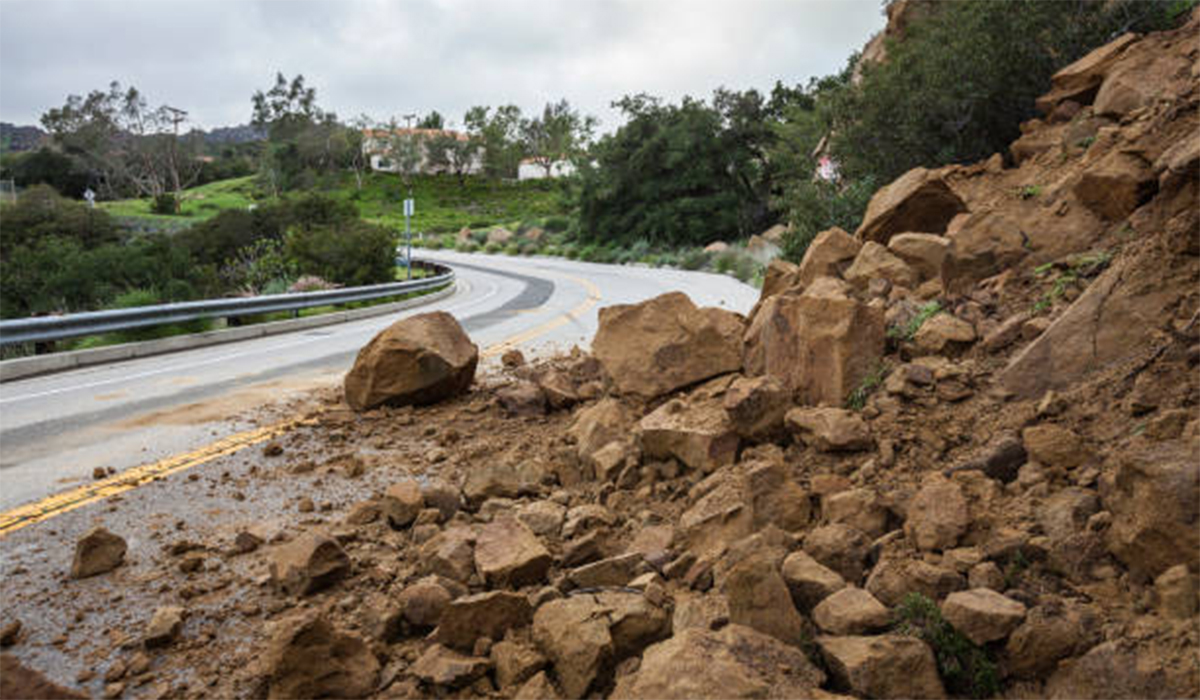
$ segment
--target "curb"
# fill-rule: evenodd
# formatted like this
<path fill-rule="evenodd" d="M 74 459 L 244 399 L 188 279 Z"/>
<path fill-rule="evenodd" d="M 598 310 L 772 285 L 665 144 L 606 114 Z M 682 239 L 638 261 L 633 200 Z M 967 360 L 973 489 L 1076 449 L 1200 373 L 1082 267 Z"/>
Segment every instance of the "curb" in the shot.
<path fill-rule="evenodd" d="M 209 346 L 319 327 L 387 314 L 420 306 L 447 298 L 459 291 L 457 282 L 443 289 L 411 299 L 359 309 L 332 312 L 310 317 L 286 320 L 138 342 L 10 360 L 0 362 L 0 383 L 38 375 Z"/>

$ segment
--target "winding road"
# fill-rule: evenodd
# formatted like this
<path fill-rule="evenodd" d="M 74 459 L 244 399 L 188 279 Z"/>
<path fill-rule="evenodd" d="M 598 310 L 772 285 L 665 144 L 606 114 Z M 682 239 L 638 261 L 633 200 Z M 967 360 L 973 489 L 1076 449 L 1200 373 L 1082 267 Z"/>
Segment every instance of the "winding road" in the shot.
<path fill-rule="evenodd" d="M 89 482 L 96 467 L 111 467 L 119 471 L 188 454 L 255 426 L 251 410 L 295 399 L 315 389 L 337 384 L 360 348 L 378 332 L 401 317 L 442 309 L 456 316 L 481 349 L 485 367 L 511 346 L 533 357 L 588 346 L 597 327 L 598 309 L 607 305 L 637 302 L 671 290 L 683 291 L 700 306 L 717 306 L 746 313 L 757 299 L 758 291 L 730 277 L 706 273 L 582 263 L 551 258 L 522 258 L 426 251 L 423 257 L 452 265 L 457 272 L 458 288 L 452 296 L 407 311 L 331 326 L 121 362 L 0 384 L 0 512 Z"/>

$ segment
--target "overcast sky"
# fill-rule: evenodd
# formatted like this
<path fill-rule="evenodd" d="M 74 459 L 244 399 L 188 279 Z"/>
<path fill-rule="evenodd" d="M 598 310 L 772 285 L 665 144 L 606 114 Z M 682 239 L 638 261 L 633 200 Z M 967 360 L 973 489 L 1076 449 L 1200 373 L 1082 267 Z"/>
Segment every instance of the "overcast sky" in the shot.
<path fill-rule="evenodd" d="M 85 94 L 114 80 L 138 87 L 154 105 L 162 103 L 188 110 L 194 124 L 207 128 L 249 122 L 251 93 L 272 86 L 275 73 L 302 74 L 317 91 L 319 105 L 345 119 L 364 113 L 377 120 L 436 109 L 457 125 L 468 106 L 514 103 L 529 113 L 560 97 L 600 119 L 604 132 L 620 124 L 609 103 L 623 95 L 644 92 L 675 100 L 685 94 L 708 97 L 715 87 L 770 89 L 777 79 L 790 85 L 842 69 L 848 56 L 885 24 L 881 0 L 257 0 L 132 0 L 0 0 L 0 121 L 34 125 L 46 109 L 62 105 L 68 93 Z"/>

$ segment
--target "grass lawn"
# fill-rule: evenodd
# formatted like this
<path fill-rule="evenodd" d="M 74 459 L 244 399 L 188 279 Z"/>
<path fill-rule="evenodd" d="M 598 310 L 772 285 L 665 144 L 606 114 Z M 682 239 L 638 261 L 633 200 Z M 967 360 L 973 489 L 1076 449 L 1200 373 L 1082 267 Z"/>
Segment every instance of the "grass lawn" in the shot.
<path fill-rule="evenodd" d="M 245 208 L 256 201 L 257 188 L 254 175 L 240 178 L 218 181 L 184 191 L 181 215 L 160 215 L 151 213 L 151 199 L 130 199 L 99 203 L 98 206 L 114 216 L 123 217 L 133 217 L 175 222 L 198 221 L 209 218 L 226 209 Z"/>

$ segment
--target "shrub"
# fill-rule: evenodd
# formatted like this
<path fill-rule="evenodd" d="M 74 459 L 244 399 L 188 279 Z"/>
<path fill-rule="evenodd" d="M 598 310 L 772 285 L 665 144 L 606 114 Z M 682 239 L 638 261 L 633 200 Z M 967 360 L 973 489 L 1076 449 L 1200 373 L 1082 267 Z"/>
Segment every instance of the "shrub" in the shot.
<path fill-rule="evenodd" d="M 442 240 L 437 238 L 430 238 L 420 241 L 422 247 L 431 250 L 440 250 L 443 246 Z"/>
<path fill-rule="evenodd" d="M 151 211 L 156 214 L 165 215 L 174 215 L 179 213 L 179 202 L 173 193 L 163 193 L 154 197 L 150 207 Z"/>
<path fill-rule="evenodd" d="M 755 260 L 747 255 L 739 255 L 736 261 L 733 271 L 734 276 L 744 283 L 750 284 L 754 279 L 762 274 L 764 267 Z"/>
<path fill-rule="evenodd" d="M 913 339 L 923 324 L 929 319 L 943 311 L 940 302 L 933 300 L 921 307 L 917 314 L 902 325 L 889 327 L 886 334 L 888 338 L 907 341 Z"/>
<path fill-rule="evenodd" d="M 999 690 L 999 678 L 995 664 L 985 651 L 974 644 L 943 619 L 940 609 L 934 601 L 919 593 L 909 593 L 894 612 L 894 627 L 897 632 L 918 638 L 929 644 L 936 658 L 939 673 L 951 695 L 982 698 L 994 696 Z"/>
<path fill-rule="evenodd" d="M 287 291 L 293 293 L 297 293 L 328 290 L 337 288 L 339 286 L 313 275 L 304 275 L 291 284 Z"/>
<path fill-rule="evenodd" d="M 522 252 L 520 246 L 516 243 L 509 243 L 508 245 L 504 246 L 503 251 L 504 255 L 514 256 L 518 255 Z"/>
<path fill-rule="evenodd" d="M 683 270 L 700 270 L 707 266 L 710 260 L 710 254 L 700 248 L 692 248 L 680 254 L 678 264 Z"/>
<path fill-rule="evenodd" d="M 207 319 L 199 319 L 184 323 L 147 327 L 104 334 L 103 341 L 110 343 L 119 343 L 138 342 L 187 333 L 204 331 L 211 327 L 211 321 Z M 158 292 L 152 289 L 134 288 L 122 293 L 115 297 L 109 308 L 116 309 L 128 309 L 159 304 L 163 301 Z"/>
<path fill-rule="evenodd" d="M 713 264 L 715 271 L 721 274 L 728 274 L 735 268 L 739 256 L 737 252 L 732 250 L 726 250 L 716 255 Z"/>
<path fill-rule="evenodd" d="M 543 227 L 547 232 L 556 233 L 566 231 L 569 227 L 571 222 L 567 217 L 561 216 L 552 216 L 546 218 Z"/>
<path fill-rule="evenodd" d="M 489 242 L 484 245 L 483 249 L 485 253 L 490 254 L 495 254 L 501 252 L 503 248 L 500 243 L 494 242 Z"/>
<path fill-rule="evenodd" d="M 394 280 L 395 240 L 393 234 L 385 228 L 359 221 L 334 226 L 299 227 L 289 232 L 286 241 L 287 254 L 295 263 L 300 273 L 314 275 L 345 286 L 356 286 L 382 283 Z"/>
<path fill-rule="evenodd" d="M 45 185 L 36 185 L 23 192 L 15 203 L 4 206 L 0 222 L 0 256 L 7 256 L 17 245 L 32 244 L 51 236 L 73 240 L 88 248 L 94 248 L 104 244 L 118 241 L 120 237 L 116 226 L 106 212 L 60 196 L 53 188 Z"/>
<path fill-rule="evenodd" d="M 792 227 L 784 234 L 782 255 L 786 260 L 798 264 L 802 261 L 808 247 L 819 233 L 830 228 L 839 227 L 853 234 L 860 224 L 867 206 L 876 189 L 876 180 L 870 176 L 862 179 L 837 183 L 808 179 L 792 183 L 781 197 L 780 202 L 787 210 Z"/>
<path fill-rule="evenodd" d="M 454 249 L 458 252 L 469 253 L 473 253 L 479 250 L 479 246 L 475 243 L 470 241 L 465 241 L 461 242 L 457 242 Z"/>

